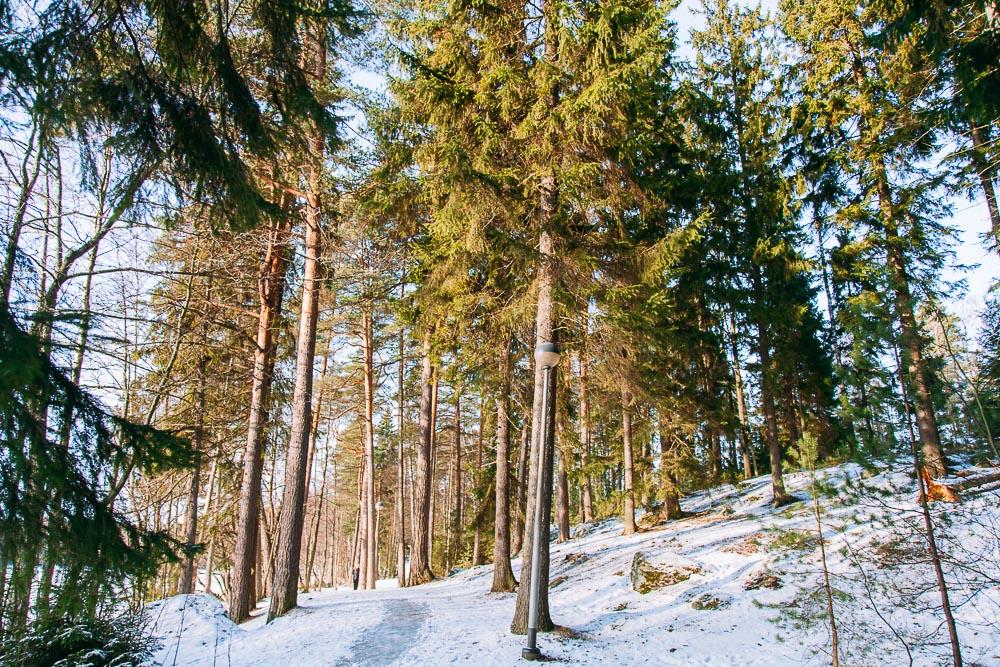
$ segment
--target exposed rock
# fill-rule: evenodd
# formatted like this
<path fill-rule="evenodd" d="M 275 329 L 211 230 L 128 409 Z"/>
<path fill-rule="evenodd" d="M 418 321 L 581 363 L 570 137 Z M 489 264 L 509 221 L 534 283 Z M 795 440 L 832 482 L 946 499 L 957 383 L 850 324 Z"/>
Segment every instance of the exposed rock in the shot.
<path fill-rule="evenodd" d="M 772 572 L 765 569 L 751 574 L 745 581 L 743 585 L 745 590 L 757 590 L 762 588 L 773 589 L 779 589 L 783 584 L 780 578 Z"/>
<path fill-rule="evenodd" d="M 557 576 L 549 582 L 549 589 L 555 588 L 567 581 L 567 576 Z"/>
<path fill-rule="evenodd" d="M 694 565 L 678 564 L 652 565 L 641 552 L 637 552 L 634 557 L 631 568 L 631 581 L 633 589 L 641 594 L 643 594 L 688 580 L 692 576 L 701 572 L 701 568 Z"/>
<path fill-rule="evenodd" d="M 723 609 L 731 605 L 730 599 L 724 596 L 717 596 L 710 593 L 703 593 L 692 600 L 691 607 L 697 610 L 714 610 Z"/>
<path fill-rule="evenodd" d="M 589 556 L 583 553 L 570 553 L 565 556 L 564 561 L 574 564 L 580 564 L 588 560 Z"/>

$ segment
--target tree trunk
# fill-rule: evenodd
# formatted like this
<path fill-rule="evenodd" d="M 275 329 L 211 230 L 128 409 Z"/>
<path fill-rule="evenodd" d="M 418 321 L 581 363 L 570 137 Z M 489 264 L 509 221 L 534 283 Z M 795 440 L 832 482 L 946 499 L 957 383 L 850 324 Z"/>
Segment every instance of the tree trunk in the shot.
<path fill-rule="evenodd" d="M 582 461 L 585 469 L 581 486 L 583 521 L 587 523 L 594 521 L 593 502 L 593 493 L 591 477 L 587 469 L 590 461 L 591 447 L 589 391 L 588 384 L 588 370 L 589 364 L 585 345 L 579 354 L 580 375 L 579 380 L 579 428 L 582 453 Z"/>
<path fill-rule="evenodd" d="M 365 468 L 364 495 L 366 526 L 366 543 L 365 588 L 373 590 L 377 579 L 376 564 L 376 556 L 377 542 L 374 477 L 374 409 L 373 320 L 371 312 L 367 311 L 362 314 L 364 369 L 365 433 Z"/>
<path fill-rule="evenodd" d="M 486 417 L 486 395 L 482 392 L 479 410 L 479 423 L 477 436 L 476 457 L 476 471 L 474 479 L 475 484 L 474 489 L 475 494 L 474 499 L 478 494 L 478 489 L 482 482 L 483 453 L 484 443 L 484 432 Z M 473 567 L 483 564 L 481 537 L 481 516 L 484 508 L 480 507 L 478 502 L 473 502 L 474 533 L 472 563 Z"/>
<path fill-rule="evenodd" d="M 522 548 L 522 542 L 524 530 L 527 492 L 527 481 L 526 476 L 527 456 L 529 452 L 528 431 L 527 418 L 526 423 L 522 425 L 519 446 L 516 486 L 516 500 L 514 516 L 515 520 L 512 538 L 511 555 L 518 555 Z"/>
<path fill-rule="evenodd" d="M 422 352 L 421 391 L 419 423 L 419 438 L 417 450 L 416 481 L 416 497 L 417 515 L 413 525 L 413 541 L 411 553 L 410 585 L 425 583 L 435 578 L 430 568 L 430 508 L 432 485 L 431 455 L 432 407 L 433 394 L 432 381 L 433 370 L 431 356 L 431 334 L 429 330 L 424 337 Z"/>
<path fill-rule="evenodd" d="M 635 533 L 637 529 L 635 521 L 635 504 L 633 488 L 634 467 L 633 454 L 631 407 L 631 395 L 627 389 L 622 389 L 622 424 L 623 446 L 624 485 L 623 494 L 623 535 L 629 535 Z"/>
<path fill-rule="evenodd" d="M 437 428 L 438 418 L 440 377 L 437 369 L 434 370 L 432 384 L 431 416 L 430 425 L 430 466 L 431 484 L 430 507 L 428 518 L 428 526 L 427 533 L 429 562 L 432 563 L 434 551 L 434 541 L 437 524 L 437 513 L 439 509 L 439 490 L 434 481 L 438 470 L 438 454 L 437 441 L 438 437 Z M 448 526 L 447 519 L 442 522 L 444 528 Z"/>
<path fill-rule="evenodd" d="M 189 550 L 185 557 L 179 589 L 180 594 L 193 594 L 196 582 L 196 563 L 193 551 L 197 541 L 198 502 L 201 482 L 201 460 L 203 453 L 203 442 L 204 430 L 206 375 L 207 357 L 203 356 L 199 359 L 198 372 L 196 421 L 192 446 L 196 454 L 196 459 L 187 500 L 185 524 L 186 532 L 186 545 Z"/>
<path fill-rule="evenodd" d="M 315 499 L 314 522 L 311 541 L 308 551 L 307 563 L 304 581 L 304 590 L 309 592 L 312 582 L 314 564 L 318 545 L 321 521 L 323 517 L 323 507 L 325 503 L 325 499 L 329 461 L 329 449 L 325 447 L 319 494 Z M 319 584 L 322 588 L 322 575 Z M 316 439 L 314 435 L 314 449 Z"/>
<path fill-rule="evenodd" d="M 534 372 L 530 461 L 527 491 L 528 495 L 524 522 L 521 578 L 511 630 L 514 634 L 527 634 L 532 573 L 533 549 L 536 499 L 541 501 L 537 513 L 546 524 L 539 527 L 538 564 L 537 631 L 551 631 L 554 626 L 549 611 L 548 597 L 549 579 L 549 551 L 548 524 L 551 515 L 554 432 L 557 397 L 557 372 L 555 368 L 548 372 L 536 362 Z M 552 226 L 559 207 L 559 193 L 555 167 L 558 161 L 555 155 L 544 156 L 539 183 L 539 234 L 537 274 L 538 291 L 536 317 L 535 346 L 556 341 L 554 294 L 556 274 L 553 231 Z M 558 8 L 552 0 L 543 0 L 540 9 L 545 25 L 542 41 L 544 45 L 543 60 L 546 66 L 557 68 L 559 55 Z M 547 77 L 541 100 L 543 123 L 549 123 L 558 103 L 559 91 L 557 76 Z M 543 414 L 543 389 L 549 397 L 547 414 Z M 552 137 L 548 137 L 550 145 L 555 143 Z"/>
<path fill-rule="evenodd" d="M 733 361 L 733 368 L 735 384 L 736 402 L 739 426 L 738 431 L 738 436 L 745 478 L 749 479 L 755 475 L 749 440 L 749 428 L 741 364 L 736 336 L 735 317 L 731 311 L 729 315 L 730 342 Z"/>
<path fill-rule="evenodd" d="M 280 219 L 269 231 L 268 244 L 258 281 L 259 304 L 258 327 L 256 335 L 247 438 L 243 457 L 233 565 L 229 595 L 229 615 L 236 624 L 248 619 L 256 600 L 255 581 L 256 577 L 261 484 L 264 461 L 263 438 L 268 417 L 267 410 L 276 353 L 276 342 L 273 334 L 274 324 L 280 315 L 287 268 L 286 239 L 288 228 L 288 219 Z"/>
<path fill-rule="evenodd" d="M 553 454 L 557 456 L 557 488 L 556 507 L 557 543 L 564 543 L 570 539 L 570 529 L 569 486 L 564 453 L 561 448 L 556 448 Z"/>
<path fill-rule="evenodd" d="M 221 488 L 216 490 L 219 485 L 218 470 L 218 458 L 213 461 L 209 477 L 208 492 L 208 497 L 206 507 L 206 516 L 212 516 L 218 505 Z M 213 527 L 209 529 L 209 544 L 206 557 L 206 576 L 204 590 L 206 594 L 212 594 L 214 571 L 214 555 L 216 543 L 216 531 Z"/>
<path fill-rule="evenodd" d="M 915 318 L 910 283 L 902 248 L 903 239 L 899 237 L 896 217 L 884 165 L 879 158 L 872 162 L 885 232 L 885 239 L 890 278 L 900 329 L 900 343 L 908 358 L 908 373 L 914 392 L 914 410 L 925 466 L 933 478 L 944 476 L 947 472 L 947 466 L 940 440 L 936 418 L 934 413 L 927 367 L 923 357 L 923 347 L 920 338 L 920 328 Z"/>
<path fill-rule="evenodd" d="M 510 433 L 509 410 L 512 366 L 510 357 L 511 343 L 509 338 L 503 343 L 499 367 L 500 387 L 496 397 L 497 415 L 497 432 L 495 490 L 494 563 L 493 581 L 491 588 L 492 592 L 513 592 L 516 582 L 511 568 L 509 467 Z"/>
<path fill-rule="evenodd" d="M 758 339 L 758 354 L 761 367 L 760 400 L 765 423 L 765 437 L 767 442 L 771 468 L 772 490 L 772 504 L 776 507 L 786 504 L 792 500 L 785 490 L 782 472 L 782 450 L 778 435 L 778 427 L 773 388 L 773 372 L 770 356 L 770 340 L 768 326 L 762 315 L 757 319 Z M 758 268 L 753 276 L 754 290 L 759 302 L 763 303 L 763 290 L 762 281 Z"/>
<path fill-rule="evenodd" d="M 398 392 L 398 438 L 395 513 L 398 534 L 397 555 L 397 584 L 400 589 L 406 586 L 406 555 L 404 495 L 404 438 L 403 434 L 404 420 L 404 382 L 405 360 L 405 331 L 401 328 L 399 333 Z"/>
<path fill-rule="evenodd" d="M 320 194 L 325 174 L 323 160 L 325 140 L 317 128 L 309 139 L 310 161 L 307 180 L 309 189 L 305 214 L 305 255 L 300 319 L 297 341 L 295 378 L 289 443 L 285 469 L 285 482 L 276 555 L 275 573 L 268 619 L 273 620 L 296 606 L 302 541 L 306 467 L 308 456 L 311 420 L 313 373 L 321 282 L 320 264 L 322 240 Z M 316 26 L 306 32 L 311 59 L 307 66 L 316 81 L 323 82 L 326 77 L 326 30 L 321 19 Z"/>
<path fill-rule="evenodd" d="M 366 589 L 368 576 L 368 550 L 369 546 L 368 539 L 369 534 L 368 517 L 367 486 L 367 454 L 362 450 L 360 465 L 360 472 L 358 494 L 358 500 L 359 504 L 356 566 L 358 574 L 358 581 L 355 588 Z"/>
<path fill-rule="evenodd" d="M 511 630 L 513 634 L 526 634 L 528 625 L 528 611 L 531 583 L 535 505 L 538 485 L 542 486 L 540 515 L 544 523 L 540 531 L 539 562 L 538 631 L 550 631 L 554 628 L 548 605 L 549 556 L 548 522 L 551 515 L 554 430 L 556 395 L 556 369 L 548 373 L 536 363 L 532 411 L 530 465 L 528 470 L 527 499 L 523 537 L 521 578 Z M 540 234 L 539 249 L 541 256 L 538 272 L 538 297 L 536 319 L 536 346 L 553 341 L 555 336 L 553 290 L 555 281 L 553 240 L 547 228 L 556 209 L 558 193 L 554 175 L 542 178 L 541 188 L 542 230 Z M 542 415 L 543 392 L 547 376 L 549 383 L 548 394 L 549 398 L 548 415 Z M 543 447 L 543 439 L 548 440 L 549 447 Z M 543 438 L 542 428 L 550 432 Z M 539 471 L 539 453 L 543 454 Z"/>
<path fill-rule="evenodd" d="M 661 465 L 661 484 L 664 504 L 663 513 L 665 520 L 672 520 L 682 518 L 683 514 L 680 504 L 678 489 L 678 482 L 674 464 L 676 456 L 676 443 L 668 435 L 662 415 L 659 415 L 659 430 Z"/>
<path fill-rule="evenodd" d="M 461 386 L 456 383 L 455 388 L 454 447 L 452 461 L 452 496 L 453 502 L 451 520 L 451 529 L 452 541 L 450 545 L 449 556 L 450 565 L 456 563 L 462 549 L 461 545 L 463 529 L 461 446 L 462 431 L 461 418 Z"/>

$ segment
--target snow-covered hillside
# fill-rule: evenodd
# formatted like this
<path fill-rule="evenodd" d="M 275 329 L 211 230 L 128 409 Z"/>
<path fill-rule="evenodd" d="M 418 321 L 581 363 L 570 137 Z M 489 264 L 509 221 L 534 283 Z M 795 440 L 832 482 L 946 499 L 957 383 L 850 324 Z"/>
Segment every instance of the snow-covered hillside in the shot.
<path fill-rule="evenodd" d="M 688 496 L 682 505 L 690 517 L 656 526 L 626 538 L 617 519 L 578 527 L 572 540 L 552 546 L 551 616 L 564 629 L 539 637 L 543 654 L 567 665 L 649 665 L 762 666 L 827 664 L 831 661 L 812 502 L 800 502 L 777 511 L 769 508 L 769 479 L 761 477 L 738 487 L 726 486 Z M 420 587 L 400 590 L 383 580 L 376 591 L 326 590 L 300 596 L 300 608 L 267 626 L 260 616 L 240 627 L 230 623 L 217 599 L 205 595 L 179 596 L 150 606 L 148 612 L 163 645 L 157 662 L 164 665 L 305 667 L 315 665 L 510 665 L 518 663 L 523 639 L 508 632 L 515 594 L 490 594 L 491 570 L 487 564 Z M 951 664 L 932 567 L 926 559 L 914 483 L 903 468 L 874 476 L 853 464 L 822 470 L 824 528 L 845 665 L 922 665 Z M 966 665 L 1000 665 L 1000 494 L 986 486 L 960 505 L 934 506 Z M 637 551 L 656 566 L 690 574 L 686 580 L 643 594 L 633 591 L 630 572 Z M 808 500 L 808 474 L 787 475 L 786 483 L 802 500 Z"/>

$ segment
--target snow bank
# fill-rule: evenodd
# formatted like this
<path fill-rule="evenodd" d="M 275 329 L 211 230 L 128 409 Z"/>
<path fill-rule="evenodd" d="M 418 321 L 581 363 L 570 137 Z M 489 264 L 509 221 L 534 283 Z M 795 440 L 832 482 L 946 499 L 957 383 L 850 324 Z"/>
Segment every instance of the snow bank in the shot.
<path fill-rule="evenodd" d="M 818 545 L 811 502 L 801 502 L 776 510 L 770 507 L 769 479 L 763 476 L 737 485 L 726 485 L 690 495 L 681 502 L 688 517 L 625 537 L 617 519 L 576 527 L 569 542 L 552 545 L 550 603 L 553 620 L 565 630 L 538 637 L 543 653 L 559 662 L 576 665 L 631 665 L 769 667 L 830 664 L 828 633 L 820 597 Z M 164 642 L 159 664 L 283 667 L 322 665 L 517 665 L 524 638 L 508 632 L 516 595 L 490 593 L 491 566 L 479 566 L 423 586 L 401 589 L 381 581 L 377 591 L 326 590 L 300 596 L 300 608 L 267 626 L 260 616 L 238 628 L 225 618 L 221 604 L 209 596 L 181 596 L 151 606 L 149 611 Z M 904 465 L 876 474 L 850 464 L 822 470 L 818 476 L 833 495 L 822 500 L 829 569 L 838 595 L 836 606 L 847 665 L 907 665 L 911 651 L 914 666 L 947 663 L 948 648 L 930 568 L 921 541 L 915 482 Z M 967 663 L 1000 664 L 1000 587 L 976 579 L 975 568 L 1000 577 L 1000 493 L 989 491 L 971 496 L 961 506 L 939 507 L 942 548 L 976 566 L 968 570 L 948 568 Z M 673 564 L 699 568 L 689 579 L 642 595 L 631 588 L 630 567 L 637 551 L 657 565 Z M 787 474 L 786 485 L 800 500 L 809 501 L 809 475 Z M 908 608 L 899 601 L 912 594 Z"/>

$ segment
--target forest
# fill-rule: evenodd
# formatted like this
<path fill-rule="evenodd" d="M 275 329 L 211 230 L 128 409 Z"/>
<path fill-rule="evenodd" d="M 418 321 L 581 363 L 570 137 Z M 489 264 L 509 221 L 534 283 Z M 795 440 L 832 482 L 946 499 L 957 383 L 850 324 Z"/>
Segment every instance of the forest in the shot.
<path fill-rule="evenodd" d="M 560 618 L 549 606 L 550 551 L 584 526 L 616 518 L 625 537 L 689 517 L 681 501 L 705 490 L 766 478 L 762 499 L 776 512 L 805 502 L 828 571 L 817 469 L 856 464 L 868 472 L 905 466 L 920 543 L 911 557 L 928 572 L 946 664 L 962 665 L 952 561 L 936 542 L 965 467 L 998 469 L 1000 427 L 1000 6 L 993 0 L 782 0 L 762 6 L 733 0 L 366 0 L 0 0 L 0 661 L 14 665 L 53 664 L 69 644 L 113 636 L 136 661 L 58 664 L 141 664 L 151 646 L 133 616 L 153 601 L 196 593 L 215 595 L 234 623 L 284 617 L 312 591 L 422 585 L 487 565 L 490 591 L 511 594 L 506 632 L 527 632 L 532 557 L 539 557 L 538 630 L 553 630 Z M 866 664 L 840 657 L 834 606 L 843 604 L 826 575 L 822 619 L 827 664 Z M 561 355 L 552 373 L 534 360 L 540 344 L 555 343 Z M 535 516 L 552 525 L 554 541 L 533 545 Z M 996 590 L 1000 562 L 995 543 L 983 571 Z M 796 472 L 812 475 L 808 494 L 785 485 Z"/>

